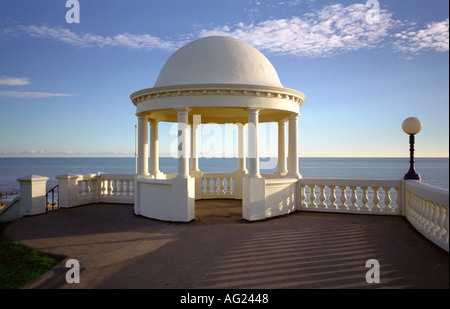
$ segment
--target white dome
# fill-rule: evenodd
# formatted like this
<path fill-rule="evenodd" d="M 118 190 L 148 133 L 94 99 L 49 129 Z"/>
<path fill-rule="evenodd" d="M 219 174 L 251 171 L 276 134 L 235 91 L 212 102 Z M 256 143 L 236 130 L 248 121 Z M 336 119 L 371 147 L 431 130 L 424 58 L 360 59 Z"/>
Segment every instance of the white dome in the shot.
<path fill-rule="evenodd" d="M 160 87 L 180 85 L 205 84 L 236 84 L 253 85 L 283 88 L 275 69 L 268 59 L 254 47 L 240 40 L 234 38 L 219 36 L 212 36 L 199 39 L 188 44 L 177 50 L 166 62 L 159 75 L 154 87 Z"/>

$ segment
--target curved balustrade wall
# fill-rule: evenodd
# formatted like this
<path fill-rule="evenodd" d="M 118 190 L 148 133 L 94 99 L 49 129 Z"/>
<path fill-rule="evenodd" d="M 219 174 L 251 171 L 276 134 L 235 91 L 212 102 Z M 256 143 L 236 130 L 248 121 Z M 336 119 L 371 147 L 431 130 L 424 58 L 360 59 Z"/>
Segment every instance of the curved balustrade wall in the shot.
<path fill-rule="evenodd" d="M 265 204 L 261 218 L 266 218 L 295 211 L 310 211 L 390 215 L 403 215 L 416 229 L 433 242 L 447 251 L 449 250 L 449 191 L 428 185 L 419 181 L 347 179 L 321 179 L 305 178 L 298 180 L 292 179 L 293 183 L 289 182 L 287 178 L 266 179 L 265 184 L 262 188 Z M 121 203 L 134 203 L 135 195 L 135 180 L 133 175 L 94 174 L 80 175 L 67 174 L 58 179 L 62 191 L 59 197 L 65 200 L 59 203 L 64 207 L 69 207 L 98 202 Z M 202 173 L 195 181 L 195 199 L 231 198 L 236 199 L 245 199 L 242 174 L 232 173 Z M 171 180 L 172 176 L 165 177 Z"/>
<path fill-rule="evenodd" d="M 426 237 L 433 242 L 448 252 L 449 250 L 449 191 L 417 181 L 405 181 L 405 216 L 412 225 Z"/>

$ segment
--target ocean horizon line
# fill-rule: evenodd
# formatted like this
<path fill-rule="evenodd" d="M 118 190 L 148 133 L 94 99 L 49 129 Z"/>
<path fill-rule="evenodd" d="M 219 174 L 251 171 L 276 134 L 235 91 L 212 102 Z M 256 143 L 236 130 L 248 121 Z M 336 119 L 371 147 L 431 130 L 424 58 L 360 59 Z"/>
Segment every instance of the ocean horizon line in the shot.
<path fill-rule="evenodd" d="M 56 159 L 69 158 L 75 159 L 78 158 L 85 158 L 89 159 L 98 158 L 128 158 L 132 159 L 136 156 L 19 156 L 13 157 L 7 156 L 9 157 L 0 157 L 0 159 L 29 159 L 33 158 L 37 159 L 42 158 L 52 158 Z M 310 159 L 319 158 L 325 159 L 326 158 L 337 159 L 342 158 L 363 159 L 365 158 L 370 159 L 374 159 L 378 158 L 383 159 L 391 159 L 395 158 L 404 159 L 409 159 L 409 156 L 348 156 L 298 156 L 298 158 L 306 158 Z M 428 158 L 433 159 L 450 159 L 450 156 L 415 156 L 415 159 L 424 159 Z M 199 157 L 199 159 L 238 159 L 238 157 Z M 176 157 L 168 156 L 159 156 L 160 159 L 167 159 L 165 158 L 173 159 L 177 159 Z M 277 159 L 279 157 L 275 156 L 266 157 L 260 156 L 259 159 L 273 158 Z"/>

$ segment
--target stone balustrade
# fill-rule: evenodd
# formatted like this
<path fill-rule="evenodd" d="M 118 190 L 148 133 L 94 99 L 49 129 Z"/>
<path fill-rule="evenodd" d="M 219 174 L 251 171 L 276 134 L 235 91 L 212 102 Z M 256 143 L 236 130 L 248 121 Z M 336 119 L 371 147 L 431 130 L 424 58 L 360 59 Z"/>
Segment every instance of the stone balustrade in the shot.
<path fill-rule="evenodd" d="M 134 203 L 134 184 L 135 182 L 133 174 L 111 174 L 98 173 L 94 174 L 87 174 L 83 175 L 69 174 L 57 176 L 59 187 L 59 207 L 64 208 L 82 205 L 92 203 L 99 203 L 103 202 L 110 203 Z"/>
<path fill-rule="evenodd" d="M 242 173 L 200 173 L 195 179 L 195 194 L 190 193 L 190 184 L 186 184 L 172 175 L 164 175 L 163 179 L 140 179 L 141 186 L 166 187 L 171 190 L 172 194 L 179 191 L 178 187 L 187 190 L 192 199 L 206 199 L 227 198 L 243 200 L 243 215 L 257 220 L 289 213 L 295 211 L 311 211 L 405 216 L 412 226 L 437 245 L 447 251 L 449 250 L 449 191 L 423 183 L 419 181 L 350 179 L 281 178 L 265 175 L 260 178 L 245 178 Z M 59 208 L 65 208 L 94 203 L 135 203 L 136 181 L 134 174 L 110 174 L 96 173 L 87 175 L 67 174 L 57 176 L 59 188 Z M 16 199 L 0 211 L 0 221 L 5 218 L 25 216 L 26 201 L 32 199 L 31 195 L 27 198 L 21 190 L 20 199 Z M 258 202 L 257 212 L 248 214 L 247 204 L 253 202 L 245 193 L 245 188 L 251 179 L 264 193 L 265 199 Z"/>
<path fill-rule="evenodd" d="M 448 252 L 449 250 L 449 191 L 417 181 L 405 181 L 405 216 L 412 225 L 426 237 L 439 246 Z"/>
<path fill-rule="evenodd" d="M 235 178 L 233 174 L 227 173 L 203 173 L 201 177 L 202 193 L 201 199 L 231 198 L 235 198 L 236 196 L 234 188 L 236 183 Z"/>
<path fill-rule="evenodd" d="M 374 180 L 352 179 L 300 179 L 300 201 L 299 210 L 353 213 L 397 215 L 402 214 L 402 205 L 401 198 L 402 180 Z"/>

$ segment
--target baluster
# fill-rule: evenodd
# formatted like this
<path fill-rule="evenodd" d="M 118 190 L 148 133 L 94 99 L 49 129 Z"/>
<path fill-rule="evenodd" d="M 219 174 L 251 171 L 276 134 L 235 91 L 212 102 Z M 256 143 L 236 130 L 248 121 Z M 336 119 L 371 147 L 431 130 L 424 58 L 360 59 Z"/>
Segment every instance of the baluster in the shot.
<path fill-rule="evenodd" d="M 433 201 L 432 203 L 431 201 L 432 206 L 434 209 L 434 215 L 432 221 L 434 226 L 433 227 L 432 232 L 434 236 L 436 236 L 441 228 L 439 223 L 439 219 L 441 215 L 441 210 L 438 204 L 437 203 Z"/>
<path fill-rule="evenodd" d="M 419 226 L 423 228 L 425 224 L 426 218 L 425 218 L 423 213 L 424 209 L 423 210 L 422 204 L 418 197 L 414 194 L 413 193 L 414 199 L 414 205 L 415 205 L 414 209 L 416 213 L 417 220 L 416 221 L 419 225 Z"/>
<path fill-rule="evenodd" d="M 225 184 L 224 186 L 225 178 L 220 178 L 218 179 L 219 183 L 219 195 L 225 195 L 225 190 L 224 192 Z"/>
<path fill-rule="evenodd" d="M 340 206 L 338 207 L 343 207 L 344 209 L 348 209 L 347 205 L 346 204 L 347 199 L 346 192 L 346 186 L 339 186 L 340 190 L 340 198 L 339 196 Z"/>
<path fill-rule="evenodd" d="M 85 196 L 88 197 L 90 196 L 91 188 L 90 190 L 90 185 L 91 181 L 90 180 L 86 180 L 88 181 L 85 181 L 85 185 L 84 192 Z"/>
<path fill-rule="evenodd" d="M 117 179 L 113 179 L 115 180 L 112 180 L 113 188 L 112 194 L 115 196 L 118 194 L 119 188 L 118 180 Z"/>
<path fill-rule="evenodd" d="M 100 181 L 100 195 L 103 196 L 105 195 L 106 188 L 105 185 L 105 181 L 106 180 L 102 179 Z"/>
<path fill-rule="evenodd" d="M 126 180 L 126 195 L 129 196 L 130 196 L 131 192 L 131 190 L 130 186 L 131 182 L 130 180 Z"/>
<path fill-rule="evenodd" d="M 93 179 L 92 186 L 92 191 L 93 197 L 98 197 L 99 193 L 99 181 L 101 180 L 96 179 L 94 181 Z"/>
<path fill-rule="evenodd" d="M 218 179 L 217 178 L 213 178 L 213 182 L 212 191 L 213 189 L 212 193 L 213 195 L 217 195 L 217 187 L 218 189 L 217 182 Z"/>
<path fill-rule="evenodd" d="M 115 195 L 117 196 L 121 195 L 122 189 L 122 181 L 120 180 L 115 180 L 115 186 L 116 190 L 115 191 Z"/>
<path fill-rule="evenodd" d="M 441 227 L 442 225 L 442 231 L 440 237 L 440 238 L 444 240 L 445 243 L 449 243 L 449 211 L 448 207 L 444 207 L 442 208 L 443 212 L 442 217 L 442 222 Z"/>
<path fill-rule="evenodd" d="M 130 180 L 129 182 L 130 186 L 130 193 L 133 197 L 134 195 L 134 180 Z"/>
<path fill-rule="evenodd" d="M 421 210 L 418 198 L 417 197 L 415 194 L 411 193 L 411 197 L 414 213 L 415 220 L 418 225 L 421 226 L 423 219 L 421 212 Z"/>
<path fill-rule="evenodd" d="M 83 181 L 81 180 L 82 181 L 78 181 L 78 196 L 82 196 L 83 192 Z"/>
<path fill-rule="evenodd" d="M 117 196 L 120 194 L 120 182 L 117 178 L 115 181 L 114 179 L 114 195 Z"/>
<path fill-rule="evenodd" d="M 320 192 L 319 197 L 319 202 L 320 202 L 318 206 L 322 208 L 327 208 L 327 206 L 325 202 L 326 197 L 325 196 L 325 186 L 323 185 L 319 185 Z"/>
<path fill-rule="evenodd" d="M 367 204 L 369 200 L 368 198 L 368 194 L 367 193 L 368 187 L 361 187 L 362 192 L 361 199 L 361 204 L 362 202 L 361 209 L 364 210 L 370 210 Z"/>
<path fill-rule="evenodd" d="M 416 212 L 414 202 L 414 197 L 408 190 L 406 193 L 406 210 L 405 210 L 407 218 L 412 221 L 416 222 Z"/>
<path fill-rule="evenodd" d="M 121 192 L 122 196 L 126 196 L 127 195 L 128 181 L 129 180 L 126 180 L 122 179 L 121 182 Z"/>
<path fill-rule="evenodd" d="M 86 180 L 85 183 L 84 191 L 84 195 L 87 197 L 90 197 L 91 188 L 90 185 L 91 187 L 91 182 L 90 180 Z"/>
<path fill-rule="evenodd" d="M 315 185 L 310 185 L 309 188 L 310 188 L 309 197 L 310 202 L 308 206 L 310 208 L 317 208 L 317 204 L 315 202 L 316 197 L 315 194 Z"/>
<path fill-rule="evenodd" d="M 232 178 L 227 178 L 227 180 L 226 191 L 227 195 L 231 195 L 232 194 L 231 189 L 231 182 Z"/>
<path fill-rule="evenodd" d="M 359 209 L 356 203 L 357 203 L 357 198 L 356 191 L 357 187 L 355 186 L 350 186 L 351 194 L 350 200 L 351 204 L 349 207 L 349 209 L 354 210 L 359 210 Z"/>
<path fill-rule="evenodd" d="M 305 185 L 301 185 L 300 194 L 300 207 L 304 208 L 307 207 L 306 202 Z"/>
<path fill-rule="evenodd" d="M 96 197 L 95 196 L 97 190 L 96 189 L 97 181 L 95 180 L 90 180 L 90 194 L 92 197 Z"/>
<path fill-rule="evenodd" d="M 124 196 L 126 192 L 125 181 L 126 180 L 120 180 L 120 195 L 123 196 Z"/>
<path fill-rule="evenodd" d="M 428 232 L 432 232 L 433 231 L 435 226 L 435 222 L 434 219 L 437 211 L 434 206 L 434 202 L 433 202 L 423 199 L 426 209 L 427 207 L 428 213 L 428 217 L 427 215 L 428 223 L 427 230 Z"/>
<path fill-rule="evenodd" d="M 337 200 L 336 196 L 335 191 L 336 186 L 329 186 L 330 192 L 329 200 L 330 202 L 330 208 L 338 209 L 338 206 L 336 204 L 336 200 Z"/>
<path fill-rule="evenodd" d="M 420 198 L 420 202 L 422 211 L 421 210 L 422 214 L 423 220 L 422 219 L 424 229 L 427 230 L 431 223 L 429 218 L 432 211 L 433 210 L 429 207 L 427 207 L 425 200 L 422 198 Z"/>
<path fill-rule="evenodd" d="M 114 180 L 110 179 L 108 181 L 108 195 L 111 196 L 113 192 L 113 186 L 112 181 Z"/>
<path fill-rule="evenodd" d="M 427 230 L 429 225 L 430 225 L 429 214 L 431 211 L 431 209 L 427 207 L 424 200 L 421 198 L 419 198 L 420 205 L 422 218 L 422 225 L 425 230 Z"/>
<path fill-rule="evenodd" d="M 206 181 L 206 185 L 205 189 L 206 189 L 205 195 L 208 196 L 211 194 L 211 190 L 210 192 L 211 188 L 210 181 L 212 179 L 208 178 L 204 178 Z"/>
<path fill-rule="evenodd" d="M 395 206 L 394 210 L 398 210 L 400 212 L 404 211 L 401 208 L 401 195 L 400 188 L 396 187 L 395 188 L 395 195 L 396 193 L 395 202 Z"/>
<path fill-rule="evenodd" d="M 392 201 L 390 195 L 390 187 L 383 187 L 384 193 L 384 200 L 383 198 L 384 205 L 383 209 L 390 210 L 392 211 L 392 209 L 390 205 Z"/>
<path fill-rule="evenodd" d="M 372 200 L 372 211 L 379 211 L 380 209 L 379 205 L 380 199 L 378 193 L 379 187 L 372 187 L 372 193 L 373 191 Z"/>

